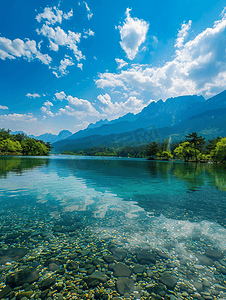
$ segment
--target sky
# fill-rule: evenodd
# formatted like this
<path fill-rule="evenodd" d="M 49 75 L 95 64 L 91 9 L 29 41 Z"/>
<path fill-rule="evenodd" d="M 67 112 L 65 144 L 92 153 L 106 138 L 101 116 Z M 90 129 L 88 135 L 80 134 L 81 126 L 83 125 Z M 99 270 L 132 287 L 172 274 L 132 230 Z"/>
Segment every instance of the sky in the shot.
<path fill-rule="evenodd" d="M 206 99 L 226 89 L 226 14 L 225 1 L 201 0 L 164 0 L 160 1 L 142 0 L 117 0 L 113 1 L 101 0 L 96 1 L 92 0 L 83 1 L 71 0 L 21 0 L 9 0 L 1 3 L 0 18 L 0 127 L 16 131 L 23 131 L 28 134 L 39 135 L 45 133 L 57 134 L 64 129 L 76 132 L 102 119 L 112 120 L 131 112 L 137 114 L 152 101 L 183 95 L 203 95 Z"/>

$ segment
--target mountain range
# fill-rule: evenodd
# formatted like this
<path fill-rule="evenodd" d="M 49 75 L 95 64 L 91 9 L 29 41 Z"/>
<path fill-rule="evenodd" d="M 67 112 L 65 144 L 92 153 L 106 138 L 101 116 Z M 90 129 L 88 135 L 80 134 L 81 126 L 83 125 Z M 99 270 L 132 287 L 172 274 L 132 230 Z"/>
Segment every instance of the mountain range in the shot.
<path fill-rule="evenodd" d="M 63 140 L 52 144 L 54 152 L 61 152 L 64 150 L 74 151 L 97 146 L 106 147 L 119 147 L 127 145 L 135 146 L 153 141 L 161 141 L 170 136 L 173 142 L 183 140 L 185 135 L 194 131 L 208 139 L 219 136 L 226 136 L 226 90 L 206 100 L 202 96 L 181 96 L 167 99 L 164 103 L 162 100 L 156 102 L 152 102 L 147 106 L 138 114 L 129 113 L 124 116 L 112 121 L 104 120 L 100 120 L 95 124 L 91 124 L 85 129 L 75 133 Z"/>
<path fill-rule="evenodd" d="M 67 130 L 63 130 L 57 135 L 55 135 L 50 133 L 46 133 L 38 136 L 30 135 L 29 136 L 29 137 L 47 142 L 53 143 L 67 138 L 71 136 L 72 134 L 73 133 Z M 11 130 L 11 134 L 16 134 L 20 133 L 21 134 L 26 134 L 22 131 L 16 131 L 12 132 Z"/>

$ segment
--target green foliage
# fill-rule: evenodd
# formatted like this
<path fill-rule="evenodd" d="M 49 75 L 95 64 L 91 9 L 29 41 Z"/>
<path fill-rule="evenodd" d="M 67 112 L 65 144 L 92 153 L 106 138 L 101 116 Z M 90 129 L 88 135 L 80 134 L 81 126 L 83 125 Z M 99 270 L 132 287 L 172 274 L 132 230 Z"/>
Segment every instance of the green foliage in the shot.
<path fill-rule="evenodd" d="M 30 155 L 34 156 L 39 155 L 47 155 L 49 154 L 49 150 L 48 149 L 44 144 L 39 141 L 34 140 L 34 139 L 29 138 L 27 139 L 22 141 L 21 143 L 22 147 L 22 151 L 24 155 Z"/>
<path fill-rule="evenodd" d="M 162 159 L 172 159 L 173 157 L 173 156 L 170 151 L 165 151 L 167 150 L 162 151 L 160 150 L 156 155 L 157 158 Z"/>
<path fill-rule="evenodd" d="M 148 157 L 153 158 L 158 153 L 159 149 L 159 147 L 157 143 L 155 142 L 151 142 L 147 147 L 147 155 Z"/>
<path fill-rule="evenodd" d="M 201 152 L 200 151 L 195 149 L 194 146 L 194 144 L 190 144 L 190 142 L 186 141 L 187 142 L 180 143 L 180 144 L 174 151 L 175 155 L 180 158 L 183 158 L 185 161 L 186 162 L 190 159 L 196 155 L 197 155 Z"/>
<path fill-rule="evenodd" d="M 218 142 L 217 143 L 215 149 L 211 151 L 210 155 L 211 155 L 212 160 L 217 161 L 223 163 L 225 163 L 226 161 L 226 138 L 220 138 L 222 139 Z"/>
<path fill-rule="evenodd" d="M 194 154 L 196 160 L 198 159 L 197 157 L 200 152 L 205 144 L 205 138 L 201 137 L 203 136 L 198 136 L 196 132 L 192 132 L 194 133 L 188 134 L 189 135 L 185 136 L 186 138 L 186 142 L 188 142 L 191 144 L 195 151 Z"/>
<path fill-rule="evenodd" d="M 45 143 L 42 141 L 36 140 L 28 137 L 24 134 L 20 134 L 12 135 L 10 134 L 10 130 L 6 130 L 3 128 L 4 129 L 0 129 L 0 154 L 3 155 L 22 155 L 20 154 L 29 155 L 49 155 L 49 151 L 50 151 L 52 147 L 49 143 Z"/>

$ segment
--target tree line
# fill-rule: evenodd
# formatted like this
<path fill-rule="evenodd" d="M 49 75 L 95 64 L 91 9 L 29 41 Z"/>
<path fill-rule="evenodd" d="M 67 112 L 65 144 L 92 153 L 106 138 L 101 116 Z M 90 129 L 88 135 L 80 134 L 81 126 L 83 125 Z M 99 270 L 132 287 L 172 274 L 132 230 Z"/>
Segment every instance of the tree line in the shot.
<path fill-rule="evenodd" d="M 0 130 L 0 155 L 17 155 L 40 156 L 44 156 L 49 155 L 49 153 L 52 147 L 51 146 L 49 142 L 45 143 L 44 141 L 31 138 L 26 135 L 27 134 L 22 133 L 14 134 L 10 134 L 11 131 L 4 128 L 3 128 L 1 129 Z"/>
<path fill-rule="evenodd" d="M 154 142 L 150 143 L 147 147 L 147 155 L 149 159 L 159 158 L 162 159 L 167 159 L 178 158 L 182 159 L 186 162 L 191 161 L 198 161 L 205 162 L 209 161 L 225 163 L 226 161 L 226 138 L 217 137 L 212 139 L 207 142 L 205 140 L 202 136 L 198 136 L 196 131 L 185 136 L 185 141 L 175 144 L 171 145 L 170 149 L 166 149 L 162 150 L 159 146 L 158 143 Z"/>
<path fill-rule="evenodd" d="M 102 156 L 125 157 L 142 158 L 146 158 L 150 160 L 155 159 L 168 160 L 177 158 L 182 159 L 186 162 L 191 161 L 196 161 L 205 162 L 209 161 L 218 162 L 226 162 L 226 138 L 217 137 L 212 139 L 207 142 L 202 136 L 198 136 L 196 132 L 192 132 L 185 136 L 185 140 L 180 142 L 172 143 L 170 138 L 167 138 L 164 142 L 158 143 L 154 141 L 147 145 L 143 145 L 135 147 L 127 146 L 119 148 L 101 147 L 95 147 L 89 148 L 79 151 L 80 150 L 68 151 L 63 151 L 62 154 L 74 155 L 95 156 Z"/>

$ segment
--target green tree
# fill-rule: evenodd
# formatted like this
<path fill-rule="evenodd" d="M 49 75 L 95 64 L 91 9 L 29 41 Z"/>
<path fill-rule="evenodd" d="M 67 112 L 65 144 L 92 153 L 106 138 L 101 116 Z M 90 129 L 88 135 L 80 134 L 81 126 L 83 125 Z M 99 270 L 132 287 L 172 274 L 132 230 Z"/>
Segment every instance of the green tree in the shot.
<path fill-rule="evenodd" d="M 19 153 L 22 152 L 22 148 L 20 143 L 17 141 L 13 141 L 8 138 L 9 139 L 7 139 L 0 141 L 0 152 L 4 153 L 5 154 Z"/>
<path fill-rule="evenodd" d="M 211 151 L 211 157 L 213 160 L 217 160 L 219 162 L 225 163 L 226 161 L 226 138 L 221 138 L 221 139 L 216 145 L 215 149 Z"/>
<path fill-rule="evenodd" d="M 49 150 L 44 144 L 39 141 L 34 140 L 34 139 L 29 138 L 25 140 L 24 139 L 21 143 L 22 147 L 23 151 L 22 149 L 24 155 L 30 155 L 34 156 L 39 155 L 49 155 Z"/>
<path fill-rule="evenodd" d="M 180 144 L 174 151 L 175 155 L 179 157 L 184 159 L 185 163 L 186 162 L 193 157 L 194 157 L 195 155 L 197 160 L 197 156 L 200 152 L 200 151 L 195 149 L 193 144 L 192 144 L 189 142 L 182 142 L 184 143 L 180 143 Z"/>
<path fill-rule="evenodd" d="M 191 143 L 189 144 L 193 145 L 193 147 L 195 151 L 195 156 L 194 154 L 196 161 L 197 159 L 197 155 L 201 152 L 203 147 L 205 143 L 205 138 L 201 137 L 203 136 L 198 136 L 196 132 L 192 132 L 194 133 L 188 134 L 186 137 L 185 135 L 186 139 L 185 141 Z"/>
<path fill-rule="evenodd" d="M 158 144 L 154 141 L 155 142 L 151 142 L 147 147 L 147 156 L 150 158 L 154 158 L 158 152 L 159 150 Z"/>
<path fill-rule="evenodd" d="M 9 128 L 7 131 L 5 128 L 1 128 L 3 129 L 0 129 L 0 140 L 4 140 L 12 138 L 11 137 Z"/>

